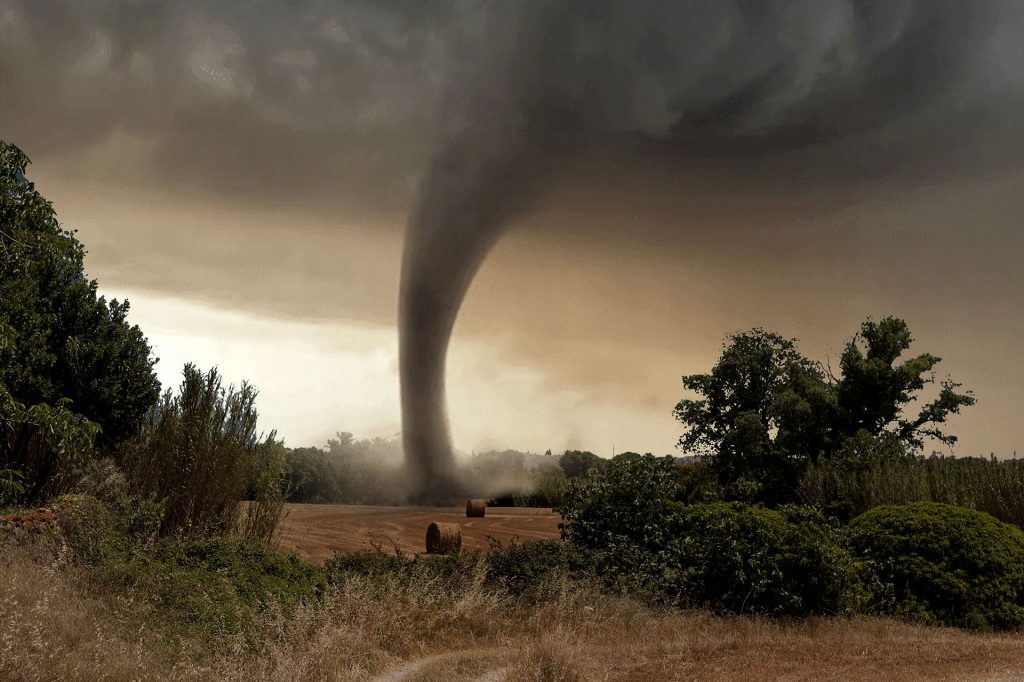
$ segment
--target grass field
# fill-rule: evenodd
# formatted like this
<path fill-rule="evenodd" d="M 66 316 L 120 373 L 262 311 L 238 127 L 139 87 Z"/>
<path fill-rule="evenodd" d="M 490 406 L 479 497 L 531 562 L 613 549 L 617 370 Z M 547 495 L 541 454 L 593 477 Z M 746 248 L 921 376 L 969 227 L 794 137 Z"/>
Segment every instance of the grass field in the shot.
<path fill-rule="evenodd" d="M 811 619 L 789 622 L 747 617 L 718 618 L 705 613 L 652 609 L 627 600 L 572 590 L 543 605 L 522 604 L 476 588 L 455 593 L 435 583 L 391 589 L 355 582 L 330 597 L 322 612 L 300 615 L 297 623 L 280 625 L 257 651 L 228 640 L 217 654 L 189 655 L 187 646 L 171 649 L 147 627 L 146 610 L 125 596 L 96 594 L 75 572 L 42 565 L 20 551 L 0 558 L 0 680 L 359 680 L 421 682 L 545 682 L 699 680 L 745 682 L 751 680 L 824 680 L 897 682 L 953 680 L 988 682 L 1024 680 L 1024 637 L 927 628 L 874 619 Z"/>
<path fill-rule="evenodd" d="M 489 535 L 505 543 L 517 538 L 523 541 L 557 538 L 560 517 L 549 509 L 537 508 L 490 507 L 483 518 L 466 518 L 464 507 L 401 507 L 289 504 L 279 534 L 280 548 L 314 561 L 322 561 L 337 553 L 366 550 L 377 544 L 387 551 L 396 546 L 405 553 L 424 552 L 426 528 L 431 521 L 458 523 L 462 529 L 463 549 L 486 549 Z"/>
<path fill-rule="evenodd" d="M 145 591 L 116 589 L 93 569 L 70 562 L 57 544 L 28 544 L 0 546 L 0 680 L 368 680 L 376 682 L 649 682 L 655 680 L 783 680 L 1024 682 L 1024 637 L 1021 633 L 991 634 L 925 627 L 876 618 L 809 618 L 789 621 L 747 616 L 719 617 L 706 612 L 656 608 L 560 577 L 552 578 L 542 601 L 523 600 L 487 586 L 482 572 L 458 582 L 439 574 L 353 576 L 325 592 L 320 600 L 286 616 L 276 608 L 257 615 L 259 640 L 247 642 L 241 635 L 221 635 L 215 647 L 167 628 L 177 613 Z M 484 519 L 466 519 L 461 508 L 396 508 L 293 505 L 281 543 L 314 559 L 391 540 L 404 551 L 419 552 L 425 526 L 431 520 L 460 522 L 469 546 L 485 546 L 486 536 L 533 538 L 557 536 L 557 516 L 548 510 L 491 508 Z"/>

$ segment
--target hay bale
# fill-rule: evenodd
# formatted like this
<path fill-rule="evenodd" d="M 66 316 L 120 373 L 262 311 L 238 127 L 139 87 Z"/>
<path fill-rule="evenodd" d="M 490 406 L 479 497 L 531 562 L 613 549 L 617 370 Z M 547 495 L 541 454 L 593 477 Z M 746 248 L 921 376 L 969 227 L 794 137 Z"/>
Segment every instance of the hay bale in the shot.
<path fill-rule="evenodd" d="M 460 552 L 462 539 L 459 524 L 431 522 L 428 527 L 426 534 L 426 549 L 428 553 L 435 554 L 456 553 Z"/>
<path fill-rule="evenodd" d="M 488 500 L 471 498 L 466 501 L 466 517 L 484 517 L 485 515 Z"/>

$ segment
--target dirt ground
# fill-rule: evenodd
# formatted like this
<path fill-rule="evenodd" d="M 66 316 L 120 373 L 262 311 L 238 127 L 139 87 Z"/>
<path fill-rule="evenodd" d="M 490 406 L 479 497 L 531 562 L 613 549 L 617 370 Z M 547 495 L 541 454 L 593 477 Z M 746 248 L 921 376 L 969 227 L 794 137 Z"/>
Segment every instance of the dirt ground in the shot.
<path fill-rule="evenodd" d="M 424 553 L 426 529 L 431 522 L 457 523 L 461 526 L 463 549 L 486 549 L 490 535 L 507 544 L 514 538 L 524 541 L 557 538 L 560 516 L 547 508 L 489 507 L 484 518 L 466 518 L 464 507 L 402 507 L 290 504 L 286 506 L 286 516 L 281 525 L 279 540 L 281 549 L 294 552 L 303 557 L 315 561 L 324 561 L 334 554 L 369 549 L 376 543 L 389 550 L 396 545 L 405 553 Z"/>

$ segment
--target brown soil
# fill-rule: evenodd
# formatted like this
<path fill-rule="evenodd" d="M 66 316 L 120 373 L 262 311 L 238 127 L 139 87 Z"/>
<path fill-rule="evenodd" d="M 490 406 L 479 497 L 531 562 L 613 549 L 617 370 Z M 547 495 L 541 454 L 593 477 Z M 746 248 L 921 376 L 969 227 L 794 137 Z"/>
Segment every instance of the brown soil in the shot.
<path fill-rule="evenodd" d="M 425 552 L 426 529 L 431 522 L 457 523 L 462 530 L 462 549 L 487 549 L 489 535 L 507 544 L 515 537 L 522 541 L 558 538 L 559 515 L 546 508 L 489 507 L 484 518 L 466 518 L 464 507 L 399 507 L 299 504 L 290 504 L 285 506 L 287 515 L 281 525 L 279 539 L 281 549 L 294 552 L 305 558 L 316 561 L 326 560 L 334 554 L 371 549 L 376 544 L 389 551 L 396 547 L 409 554 Z"/>

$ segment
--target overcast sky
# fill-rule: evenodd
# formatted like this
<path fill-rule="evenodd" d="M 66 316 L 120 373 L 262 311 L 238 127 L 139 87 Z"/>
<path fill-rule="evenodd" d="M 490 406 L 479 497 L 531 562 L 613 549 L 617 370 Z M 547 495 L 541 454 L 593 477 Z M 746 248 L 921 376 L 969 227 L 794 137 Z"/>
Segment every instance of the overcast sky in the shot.
<path fill-rule="evenodd" d="M 578 15 L 564 27 L 526 17 L 498 32 L 489 2 L 73 2 L 0 0 L 0 137 L 20 146 L 33 160 L 29 176 L 88 247 L 87 268 L 105 293 L 130 298 L 133 316 L 155 346 L 162 382 L 175 385 L 184 361 L 219 365 L 228 378 L 257 384 L 264 428 L 277 428 L 290 445 L 321 444 L 336 431 L 389 436 L 400 430 L 396 321 L 404 228 L 419 185 L 466 82 L 485 94 L 537 90 L 548 120 L 566 122 L 590 137 L 538 170 L 529 210 L 516 213 L 471 286 L 456 326 L 449 365 L 450 414 L 455 445 L 465 451 L 493 447 L 672 452 L 680 430 L 670 413 L 683 394 L 679 376 L 710 369 L 726 334 L 760 325 L 799 339 L 807 356 L 834 361 L 863 318 L 895 314 L 909 321 L 918 349 L 944 358 L 938 369 L 976 391 L 979 404 L 954 421 L 961 453 L 1010 455 L 1024 443 L 1024 339 L 1022 110 L 1024 12 L 1016 2 L 783 2 L 657 3 L 601 13 L 602 3 L 566 2 Z M 566 31 L 563 51 L 523 54 L 522 45 L 544 45 L 556 29 Z M 564 83 L 585 83 L 566 101 Z M 498 105 L 474 113 L 488 120 Z"/>

